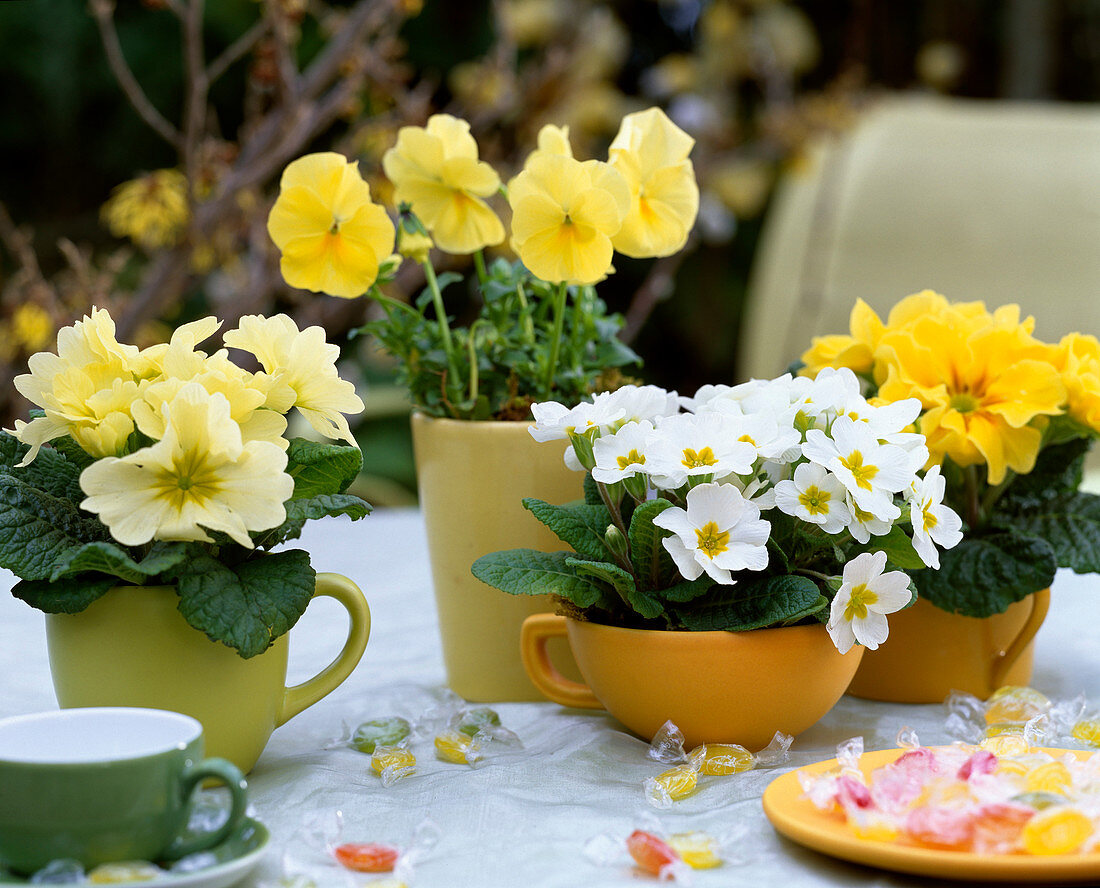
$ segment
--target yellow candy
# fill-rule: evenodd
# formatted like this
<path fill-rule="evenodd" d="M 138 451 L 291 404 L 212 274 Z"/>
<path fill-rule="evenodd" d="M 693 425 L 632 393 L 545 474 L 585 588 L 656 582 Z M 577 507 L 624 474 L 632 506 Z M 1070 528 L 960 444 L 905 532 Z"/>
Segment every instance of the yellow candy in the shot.
<path fill-rule="evenodd" d="M 745 748 L 735 744 L 707 744 L 694 750 L 689 757 L 695 762 L 697 756 L 701 756 L 700 772 L 705 775 L 718 776 L 725 776 L 749 770 L 755 766 L 755 757 Z"/>
<path fill-rule="evenodd" d="M 1100 746 L 1100 719 L 1086 719 L 1075 724 L 1072 730 L 1072 736 L 1079 740 L 1093 745 Z"/>
<path fill-rule="evenodd" d="M 1025 725 L 1021 723 L 1016 723 L 1008 722 L 1006 723 L 997 723 L 988 725 L 984 733 L 984 737 L 994 737 L 1009 734 L 1024 735 Z"/>
<path fill-rule="evenodd" d="M 684 798 L 695 792 L 698 782 L 698 774 L 692 767 L 681 765 L 664 772 L 655 778 L 655 782 L 662 787 L 671 799 L 676 800 Z"/>
<path fill-rule="evenodd" d="M 983 739 L 979 745 L 981 749 L 991 752 L 998 757 L 1025 754 L 1030 750 L 1030 745 L 1023 735 L 1013 734 L 1004 734 L 1004 735 Z"/>
<path fill-rule="evenodd" d="M 1025 790 L 1029 792 L 1040 792 L 1055 793 L 1066 795 L 1072 784 L 1072 777 L 1065 765 L 1056 761 L 1042 765 L 1031 770 L 1027 773 L 1025 781 Z"/>
<path fill-rule="evenodd" d="M 151 862 L 145 861 L 122 861 L 98 865 L 87 874 L 87 882 L 91 884 L 118 884 L 147 881 L 166 875 L 165 871 Z"/>
<path fill-rule="evenodd" d="M 1005 758 L 1000 758 L 997 762 L 994 773 L 1000 775 L 1010 774 L 1016 776 L 1026 777 L 1030 770 L 1028 766 L 1022 762 L 1013 759 Z"/>
<path fill-rule="evenodd" d="M 722 861 L 718 854 L 715 840 L 707 834 L 701 832 L 676 833 L 667 838 L 667 843 L 680 857 L 687 865 L 694 869 L 707 869 L 716 867 L 721 865 Z"/>
<path fill-rule="evenodd" d="M 900 831 L 897 825 L 887 820 L 877 818 L 864 820 L 850 820 L 849 822 L 855 835 L 860 838 L 875 841 L 893 842 L 900 836 Z"/>
<path fill-rule="evenodd" d="M 409 751 L 401 747 L 377 747 L 371 758 L 371 768 L 380 775 L 389 768 L 391 773 L 400 776 L 401 772 L 410 773 L 416 764 L 416 757 Z"/>
<path fill-rule="evenodd" d="M 987 702 L 985 716 L 987 724 L 1006 722 L 1025 722 L 1048 711 L 1052 705 L 1050 700 L 1040 692 L 1030 687 L 1005 686 L 996 690 Z"/>
<path fill-rule="evenodd" d="M 1023 828 L 1021 839 L 1024 849 L 1029 853 L 1037 855 L 1054 855 L 1071 853 L 1079 849 L 1094 831 L 1091 820 L 1078 809 L 1066 806 L 1050 807 L 1032 817 Z"/>
<path fill-rule="evenodd" d="M 442 760 L 458 764 L 469 764 L 467 755 L 471 742 L 471 737 L 464 732 L 453 731 L 446 731 L 435 737 L 434 743 L 437 756 Z"/>

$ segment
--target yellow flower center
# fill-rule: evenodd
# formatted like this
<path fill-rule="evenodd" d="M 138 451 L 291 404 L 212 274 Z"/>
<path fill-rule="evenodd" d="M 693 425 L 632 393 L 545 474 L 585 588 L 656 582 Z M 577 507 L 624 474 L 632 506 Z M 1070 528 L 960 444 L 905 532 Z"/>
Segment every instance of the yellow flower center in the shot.
<path fill-rule="evenodd" d="M 933 514 L 929 508 L 922 508 L 924 530 L 927 533 L 938 524 L 938 518 Z"/>
<path fill-rule="evenodd" d="M 757 445 L 755 441 L 750 434 L 742 434 L 738 439 L 739 442 L 744 442 L 752 444 L 755 448 Z"/>
<path fill-rule="evenodd" d="M 831 498 L 831 493 L 816 486 L 810 486 L 807 490 L 799 495 L 799 502 L 807 511 L 810 515 L 825 514 L 829 514 L 829 505 Z"/>
<path fill-rule="evenodd" d="M 630 450 L 626 455 L 617 457 L 617 463 L 620 469 L 624 470 L 629 466 L 633 464 L 645 464 L 646 460 L 645 456 L 638 453 L 637 448 Z"/>
<path fill-rule="evenodd" d="M 873 465 L 865 465 L 862 453 L 858 450 L 854 450 L 846 457 L 841 457 L 840 462 L 853 476 L 858 486 L 866 490 L 872 490 L 871 480 L 878 474 L 879 468 Z"/>
<path fill-rule="evenodd" d="M 712 466 L 716 464 L 717 460 L 713 453 L 712 449 L 708 446 L 698 451 L 688 448 L 684 448 L 682 463 L 686 468 L 696 468 L 706 466 Z"/>
<path fill-rule="evenodd" d="M 968 413 L 977 409 L 980 405 L 979 399 L 969 392 L 958 392 L 951 396 L 949 404 L 950 408 L 962 413 Z"/>
<path fill-rule="evenodd" d="M 728 531 L 720 531 L 715 521 L 710 521 L 701 528 L 697 528 L 696 532 L 699 550 L 712 559 L 718 555 L 728 550 L 730 535 Z"/>
<path fill-rule="evenodd" d="M 861 583 L 853 588 L 844 612 L 844 619 L 850 622 L 854 619 L 867 619 L 869 605 L 875 604 L 878 600 L 877 594 L 865 584 Z"/>

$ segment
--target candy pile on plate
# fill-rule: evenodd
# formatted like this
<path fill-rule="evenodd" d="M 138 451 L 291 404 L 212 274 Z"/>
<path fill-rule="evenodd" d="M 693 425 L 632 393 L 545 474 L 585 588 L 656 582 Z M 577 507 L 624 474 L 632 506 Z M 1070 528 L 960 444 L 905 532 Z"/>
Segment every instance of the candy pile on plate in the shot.
<path fill-rule="evenodd" d="M 837 767 L 818 776 L 799 771 L 798 778 L 805 794 L 819 809 L 844 817 L 856 836 L 913 846 L 988 854 L 1062 855 L 1093 852 L 1100 848 L 1100 756 L 1052 753 L 1028 746 L 1023 735 L 1004 734 L 1018 739 L 1009 750 L 994 751 L 981 745 L 959 743 L 944 747 L 921 747 L 911 735 L 896 759 L 866 774 L 859 766 L 863 739 L 856 738 L 838 746 Z"/>
<path fill-rule="evenodd" d="M 702 744 L 689 752 L 684 749 L 684 735 L 673 722 L 668 721 L 658 731 L 650 744 L 649 757 L 656 761 L 674 766 L 657 775 L 645 779 L 643 788 L 647 801 L 658 809 L 670 808 L 674 802 L 694 794 L 699 786 L 701 776 L 725 777 L 756 768 L 778 765 L 788 761 L 792 737 L 778 731 L 766 748 L 754 754 L 741 745 L 720 743 Z"/>

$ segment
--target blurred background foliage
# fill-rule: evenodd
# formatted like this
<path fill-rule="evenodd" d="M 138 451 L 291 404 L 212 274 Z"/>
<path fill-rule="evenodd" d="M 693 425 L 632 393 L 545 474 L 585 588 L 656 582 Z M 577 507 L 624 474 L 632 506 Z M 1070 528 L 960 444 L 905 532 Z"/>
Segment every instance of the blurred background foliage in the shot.
<path fill-rule="evenodd" d="M 616 272 L 599 294 L 627 319 L 626 336 L 645 360 L 644 380 L 689 393 L 705 382 L 733 381 L 746 284 L 763 215 L 778 175 L 797 175 L 809 141 L 851 127 L 861 109 L 884 91 L 923 90 L 962 96 L 1093 101 L 1100 90 L 1100 0 L 927 0 L 923 2 L 791 0 L 369 0 L 324 3 L 312 0 L 162 0 L 16 0 L 0 4 L 0 157 L 0 409 L 5 426 L 27 409 L 9 385 L 33 351 L 51 347 L 55 333 L 94 304 L 111 308 L 122 338 L 142 344 L 164 338 L 174 325 L 211 312 L 233 324 L 242 313 L 288 311 L 302 324 L 321 323 L 344 349 L 345 375 L 358 376 L 368 408 L 357 430 L 366 461 L 360 492 L 377 503 L 410 502 L 415 490 L 404 395 L 392 382 L 392 366 L 371 342 L 347 334 L 374 315 L 368 300 L 338 300 L 285 288 L 264 225 L 282 166 L 305 151 L 333 149 L 356 158 L 376 197 L 392 205 L 379 161 L 400 128 L 442 110 L 469 120 L 482 153 L 506 179 L 520 167 L 543 123 L 568 124 L 577 157 L 603 157 L 623 114 L 658 103 L 697 140 L 694 158 L 702 193 L 700 217 L 687 250 L 656 262 L 617 258 Z M 424 280 L 410 267 L 393 283 L 391 296 L 414 299 Z M 460 321 L 474 311 L 452 287 L 449 308 Z"/>

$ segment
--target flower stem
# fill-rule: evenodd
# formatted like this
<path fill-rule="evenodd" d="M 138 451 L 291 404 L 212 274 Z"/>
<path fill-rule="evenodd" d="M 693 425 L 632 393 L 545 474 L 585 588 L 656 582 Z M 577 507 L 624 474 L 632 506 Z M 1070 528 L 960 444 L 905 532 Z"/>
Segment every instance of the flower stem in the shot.
<path fill-rule="evenodd" d="M 478 250 L 473 255 L 477 275 L 480 287 L 484 287 L 486 285 L 488 278 L 486 266 L 482 250 Z"/>
<path fill-rule="evenodd" d="M 553 308 L 554 312 L 551 340 L 551 349 L 544 386 L 543 396 L 548 398 L 553 390 L 561 340 L 563 334 L 568 285 L 563 280 L 554 294 Z"/>
<path fill-rule="evenodd" d="M 608 510 L 612 518 L 613 523 L 627 539 L 629 539 L 627 528 L 624 522 L 620 508 L 618 503 L 613 501 L 607 489 L 606 485 L 600 482 L 596 482 L 597 489 L 604 504 Z"/>
<path fill-rule="evenodd" d="M 437 316 L 437 323 L 451 374 L 454 379 L 459 380 L 455 359 L 453 342 L 441 293 L 434 270 L 430 262 L 425 260 L 422 264 Z"/>

